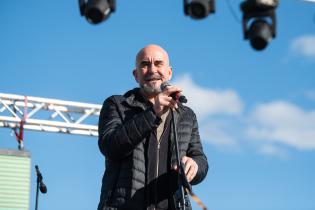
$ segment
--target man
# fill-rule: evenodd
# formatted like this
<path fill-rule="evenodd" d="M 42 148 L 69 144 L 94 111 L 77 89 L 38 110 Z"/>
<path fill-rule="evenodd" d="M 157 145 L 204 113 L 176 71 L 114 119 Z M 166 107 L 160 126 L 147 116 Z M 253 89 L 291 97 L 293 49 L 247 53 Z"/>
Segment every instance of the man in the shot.
<path fill-rule="evenodd" d="M 129 91 L 122 96 L 112 96 L 106 99 L 102 108 L 99 121 L 99 139 L 98 143 L 100 150 L 105 157 L 106 169 L 103 177 L 101 195 L 98 210 L 121 209 L 135 210 L 150 209 L 175 209 L 174 205 L 173 196 L 178 187 L 177 182 L 176 160 L 170 110 L 174 110 L 174 116 L 177 120 L 177 131 L 180 157 L 185 167 L 185 173 L 189 182 L 193 184 L 199 184 L 205 177 L 208 170 L 208 164 L 201 145 L 196 117 L 192 110 L 170 97 L 172 93 L 180 93 L 181 91 L 178 87 L 170 86 L 161 91 L 161 84 L 171 79 L 172 75 L 172 69 L 169 65 L 168 53 L 158 45 L 148 45 L 139 51 L 136 57 L 136 67 L 133 71 L 133 76 L 140 87 Z"/>

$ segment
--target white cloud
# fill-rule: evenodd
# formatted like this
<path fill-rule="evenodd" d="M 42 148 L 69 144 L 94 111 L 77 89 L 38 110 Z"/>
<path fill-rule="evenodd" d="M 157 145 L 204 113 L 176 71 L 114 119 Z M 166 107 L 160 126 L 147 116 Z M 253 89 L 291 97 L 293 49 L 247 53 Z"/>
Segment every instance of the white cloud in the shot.
<path fill-rule="evenodd" d="M 268 144 L 263 146 L 259 149 L 259 153 L 264 154 L 262 155 L 275 156 L 285 159 L 288 158 L 288 154 L 286 150 L 282 148 L 274 146 L 275 145 Z"/>
<path fill-rule="evenodd" d="M 315 35 L 303 35 L 305 36 L 301 36 L 295 39 L 291 42 L 291 50 L 295 53 L 299 55 L 300 55 L 311 58 L 315 58 Z"/>
<path fill-rule="evenodd" d="M 186 74 L 175 79 L 173 83 L 177 86 L 183 89 L 183 94 L 187 97 L 188 101 L 187 105 L 193 109 L 196 114 L 198 119 L 200 123 L 200 131 L 201 139 L 206 142 L 217 146 L 222 147 L 234 148 L 237 146 L 237 142 L 232 130 L 233 126 L 230 125 L 229 117 L 234 116 L 240 116 L 242 112 L 243 108 L 243 104 L 241 100 L 236 91 L 230 90 L 218 90 L 206 88 L 200 86 L 194 83 L 190 76 Z"/>
<path fill-rule="evenodd" d="M 218 90 L 210 89 L 199 86 L 193 82 L 189 75 L 184 75 L 179 77 L 174 80 L 174 85 L 175 85 L 183 89 L 183 94 L 187 97 L 188 101 L 187 105 L 191 107 L 196 113 L 199 119 L 204 118 L 210 115 L 218 114 L 237 115 L 241 114 L 243 107 L 243 105 L 240 98 L 236 92 L 232 90 Z"/>
<path fill-rule="evenodd" d="M 315 150 L 315 110 L 311 111 L 305 111 L 295 105 L 291 104 L 287 102 L 280 101 L 276 101 L 268 104 L 262 104 L 256 107 L 251 117 L 251 121 L 252 125 L 248 127 L 247 133 L 251 138 L 269 141 L 270 143 L 275 142 L 284 144 L 303 150 Z"/>
<path fill-rule="evenodd" d="M 199 129 L 201 137 L 203 141 L 222 148 L 238 148 L 244 139 L 259 140 L 255 142 L 259 153 L 270 156 L 277 156 L 285 159 L 288 155 L 284 146 L 289 146 L 301 150 L 315 150 L 315 110 L 308 111 L 288 102 L 282 101 L 276 101 L 261 104 L 254 108 L 253 112 L 249 114 L 243 112 L 243 104 L 237 92 L 233 90 L 221 90 L 206 88 L 196 85 L 189 75 L 184 75 L 175 79 L 174 84 L 182 88 L 184 93 L 188 99 L 188 104 L 196 113 L 199 120 Z M 314 97 L 314 92 L 307 92 L 308 97 Z M 249 122 L 244 120 L 250 118 Z"/>
<path fill-rule="evenodd" d="M 235 138 L 231 135 L 232 133 L 233 132 L 229 131 L 229 127 L 230 127 L 228 122 L 224 122 L 216 120 L 210 120 L 206 123 L 203 123 L 200 127 L 200 133 L 202 140 L 203 140 L 208 143 L 222 147 L 235 147 L 237 146 L 237 142 Z"/>

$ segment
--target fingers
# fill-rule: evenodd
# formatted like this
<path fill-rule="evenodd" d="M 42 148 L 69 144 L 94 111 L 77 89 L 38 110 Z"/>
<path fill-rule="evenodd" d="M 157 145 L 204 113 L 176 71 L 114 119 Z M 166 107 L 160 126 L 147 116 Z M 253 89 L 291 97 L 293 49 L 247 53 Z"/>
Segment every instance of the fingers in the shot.
<path fill-rule="evenodd" d="M 164 93 L 159 93 L 155 98 L 154 106 L 153 107 L 155 111 L 155 113 L 159 116 L 160 116 L 167 111 L 168 108 L 170 108 L 174 110 L 176 108 L 178 108 L 177 102 L 174 100 L 169 96 Z"/>
<path fill-rule="evenodd" d="M 172 108 L 178 108 L 177 106 L 177 102 L 171 97 L 165 95 L 161 97 L 163 98 L 162 99 L 164 100 L 160 101 L 161 105 L 162 105 Z"/>
<path fill-rule="evenodd" d="M 169 95 L 170 94 L 174 92 L 181 92 L 183 91 L 179 88 L 175 86 L 168 86 L 163 92 Z"/>
<path fill-rule="evenodd" d="M 192 165 L 188 168 L 190 169 L 186 172 L 188 173 L 185 173 L 188 181 L 191 182 L 196 175 L 197 174 L 197 170 L 198 166 L 197 167 L 194 165 Z"/>
<path fill-rule="evenodd" d="M 185 173 L 188 181 L 190 182 L 196 175 L 198 170 L 198 166 L 196 162 L 193 159 L 186 156 L 185 156 L 183 157 L 182 158 L 182 162 L 185 166 Z"/>
<path fill-rule="evenodd" d="M 177 108 L 178 108 L 177 102 L 170 97 L 165 95 L 162 95 L 158 97 L 158 101 L 157 105 L 160 106 L 161 109 L 170 108 L 174 109 Z"/>
<path fill-rule="evenodd" d="M 169 102 L 168 103 L 164 105 L 167 106 L 173 109 L 178 108 L 177 102 L 178 101 L 170 96 L 173 93 L 181 92 L 182 90 L 174 86 L 169 86 L 160 94 L 164 96 L 165 102 Z"/>
<path fill-rule="evenodd" d="M 181 160 L 185 167 L 185 173 L 186 175 L 189 169 L 187 164 L 186 166 L 188 159 L 188 157 L 187 156 L 183 156 L 182 159 L 183 160 Z"/>
<path fill-rule="evenodd" d="M 183 91 L 179 88 L 174 86 L 168 86 L 162 93 L 168 96 L 172 95 L 174 93 L 179 93 Z"/>

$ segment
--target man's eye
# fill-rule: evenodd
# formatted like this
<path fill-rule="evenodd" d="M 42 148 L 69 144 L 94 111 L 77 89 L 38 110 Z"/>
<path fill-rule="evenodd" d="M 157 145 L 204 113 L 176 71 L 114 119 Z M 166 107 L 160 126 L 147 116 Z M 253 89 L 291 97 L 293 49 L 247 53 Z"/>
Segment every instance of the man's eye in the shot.
<path fill-rule="evenodd" d="M 150 65 L 149 62 L 142 62 L 140 66 L 143 67 L 148 67 Z"/>
<path fill-rule="evenodd" d="M 155 66 L 159 67 L 163 66 L 163 62 L 157 62 L 156 61 Z"/>

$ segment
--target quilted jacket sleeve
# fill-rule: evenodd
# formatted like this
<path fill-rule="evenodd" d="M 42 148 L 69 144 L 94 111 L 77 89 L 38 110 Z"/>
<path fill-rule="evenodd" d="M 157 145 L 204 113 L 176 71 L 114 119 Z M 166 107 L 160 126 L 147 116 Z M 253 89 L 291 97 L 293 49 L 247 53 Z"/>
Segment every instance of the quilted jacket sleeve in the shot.
<path fill-rule="evenodd" d="M 113 96 L 106 99 L 101 110 L 98 127 L 99 133 L 99 138 L 98 143 L 100 150 L 108 159 L 115 160 L 120 160 L 126 157 L 131 154 L 136 145 L 140 143 L 153 129 L 157 127 L 160 122 L 159 118 L 155 115 L 153 109 L 149 108 L 146 110 L 135 115 L 130 119 L 124 122 L 123 121 L 118 109 L 119 106 L 116 100 L 117 96 Z"/>
<path fill-rule="evenodd" d="M 193 158 L 196 162 L 198 166 L 198 170 L 196 175 L 192 181 L 191 182 L 192 185 L 195 185 L 199 183 L 206 177 L 208 170 L 208 164 L 207 159 L 203 151 L 202 145 L 200 141 L 200 137 L 199 135 L 197 119 L 195 114 L 193 114 L 193 124 L 191 138 L 187 152 L 187 156 Z"/>

